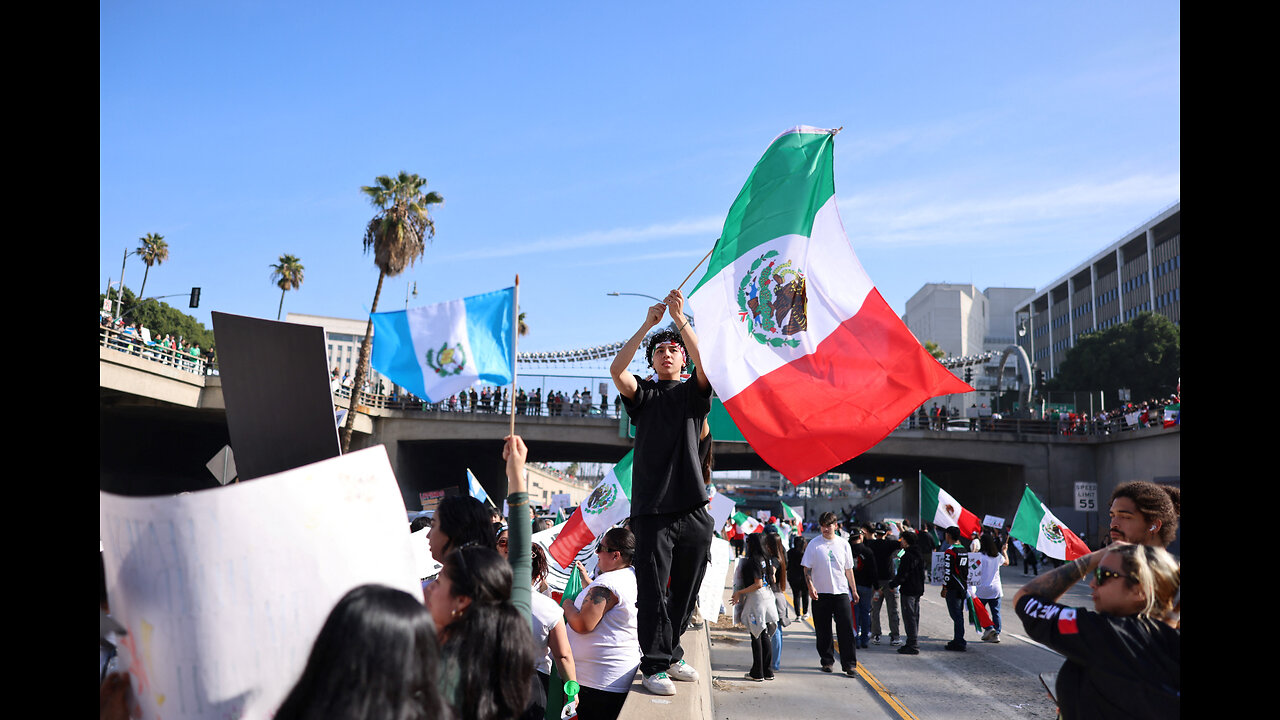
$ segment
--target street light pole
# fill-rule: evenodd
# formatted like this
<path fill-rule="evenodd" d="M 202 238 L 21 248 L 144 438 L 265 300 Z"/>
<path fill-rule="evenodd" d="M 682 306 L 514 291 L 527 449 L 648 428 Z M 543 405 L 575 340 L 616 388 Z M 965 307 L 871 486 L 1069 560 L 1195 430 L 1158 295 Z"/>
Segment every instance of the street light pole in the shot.
<path fill-rule="evenodd" d="M 625 295 L 642 297 L 654 300 L 659 303 L 665 304 L 665 301 L 650 295 L 645 294 L 621 292 L 610 292 L 606 295 L 613 296 L 621 296 Z M 691 313 L 685 312 L 685 315 L 690 323 L 694 322 L 694 317 Z"/>

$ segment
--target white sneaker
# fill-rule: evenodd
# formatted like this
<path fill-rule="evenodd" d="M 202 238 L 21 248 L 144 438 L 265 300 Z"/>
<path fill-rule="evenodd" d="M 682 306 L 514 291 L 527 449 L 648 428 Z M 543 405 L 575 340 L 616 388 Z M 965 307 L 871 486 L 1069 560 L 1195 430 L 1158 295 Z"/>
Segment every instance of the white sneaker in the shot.
<path fill-rule="evenodd" d="M 687 682 L 694 682 L 698 680 L 698 672 L 684 661 L 680 660 L 669 667 L 667 674 L 672 680 Z"/>
<path fill-rule="evenodd" d="M 891 646 L 902 646 L 904 643 L 903 639 L 899 638 L 891 638 Z"/>
<path fill-rule="evenodd" d="M 675 686 L 666 672 L 659 672 L 652 675 L 644 676 L 642 683 L 643 687 L 650 692 L 657 695 L 671 696 L 676 694 Z"/>

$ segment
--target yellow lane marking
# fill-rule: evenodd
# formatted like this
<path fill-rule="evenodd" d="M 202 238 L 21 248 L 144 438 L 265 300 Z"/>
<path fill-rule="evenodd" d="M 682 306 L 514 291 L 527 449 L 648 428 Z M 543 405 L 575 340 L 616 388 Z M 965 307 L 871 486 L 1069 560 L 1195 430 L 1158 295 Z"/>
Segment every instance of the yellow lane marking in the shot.
<path fill-rule="evenodd" d="M 919 720 L 914 714 L 868 670 L 864 662 L 857 662 L 857 674 L 862 677 L 891 709 L 895 711 L 902 720 Z M 809 615 L 804 620 L 811 629 L 815 629 L 812 622 L 812 604 Z M 795 609 L 789 592 L 783 595 L 787 603 L 791 605 L 794 613 Z M 832 641 L 838 652 L 838 641 Z"/>

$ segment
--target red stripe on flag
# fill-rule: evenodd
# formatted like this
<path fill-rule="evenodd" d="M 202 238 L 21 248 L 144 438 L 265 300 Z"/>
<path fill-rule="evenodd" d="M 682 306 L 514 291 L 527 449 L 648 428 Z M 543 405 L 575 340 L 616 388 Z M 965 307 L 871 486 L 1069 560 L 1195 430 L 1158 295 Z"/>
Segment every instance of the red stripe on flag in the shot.
<path fill-rule="evenodd" d="M 961 512 L 959 517 L 957 526 L 961 531 L 966 539 L 970 539 L 976 534 L 981 533 L 981 522 L 973 512 L 961 507 Z"/>
<path fill-rule="evenodd" d="M 1066 545 L 1064 560 L 1070 561 L 1088 554 L 1091 552 L 1087 545 L 1080 538 L 1067 528 L 1059 524 L 1063 532 Z"/>
<path fill-rule="evenodd" d="M 548 552 L 562 568 L 568 568 L 580 550 L 595 539 L 595 534 L 585 522 L 580 509 L 575 509 L 573 515 L 565 522 L 564 526 L 548 548 Z"/>
<path fill-rule="evenodd" d="M 724 403 L 742 434 L 762 459 L 797 485 L 868 450 L 895 429 L 899 423 L 930 397 L 973 390 L 929 355 L 874 288 L 857 314 L 845 321 L 810 354 L 765 375 Z"/>

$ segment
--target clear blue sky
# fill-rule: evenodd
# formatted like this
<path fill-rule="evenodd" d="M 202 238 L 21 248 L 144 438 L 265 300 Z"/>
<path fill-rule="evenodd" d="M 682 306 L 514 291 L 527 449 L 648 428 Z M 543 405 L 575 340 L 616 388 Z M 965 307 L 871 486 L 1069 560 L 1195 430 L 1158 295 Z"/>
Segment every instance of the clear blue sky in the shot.
<path fill-rule="evenodd" d="M 852 246 L 886 300 L 901 314 L 907 299 L 928 281 L 1039 288 L 1180 198 L 1180 7 L 1173 2 L 823 2 L 625 3 L 116 2 L 100 4 L 100 292 L 120 275 L 122 255 L 150 231 L 166 236 L 171 259 L 150 271 L 147 296 L 204 291 L 196 317 L 211 328 L 210 310 L 274 319 L 280 295 L 268 267 L 287 251 L 302 258 L 305 284 L 285 298 L 285 312 L 363 318 L 371 305 L 378 272 L 360 244 L 373 210 L 358 188 L 402 169 L 420 174 L 447 200 L 434 214 L 438 234 L 419 264 L 384 285 L 379 310 L 403 309 L 407 284 L 416 281 L 421 305 L 510 286 L 517 271 L 532 333 L 521 341 L 521 351 L 562 350 L 626 339 L 639 325 L 650 300 L 605 295 L 612 290 L 662 296 L 684 278 L 717 238 L 726 210 L 772 137 L 797 123 L 836 128 L 836 192 Z M 136 291 L 145 267 L 130 256 L 124 281 Z"/>

